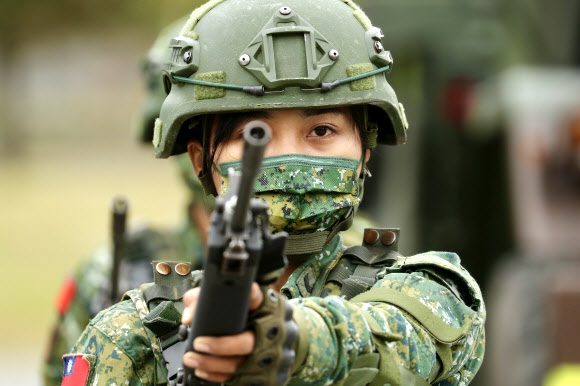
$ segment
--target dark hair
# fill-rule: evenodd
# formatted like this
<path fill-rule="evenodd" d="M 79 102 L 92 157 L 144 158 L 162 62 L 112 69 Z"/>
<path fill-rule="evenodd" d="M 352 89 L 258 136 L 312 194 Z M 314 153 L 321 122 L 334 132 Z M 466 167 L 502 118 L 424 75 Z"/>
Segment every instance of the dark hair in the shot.
<path fill-rule="evenodd" d="M 201 142 L 205 152 L 203 170 L 210 170 L 214 161 L 217 152 L 221 145 L 229 141 L 236 127 L 249 119 L 256 119 L 256 112 L 243 112 L 241 113 L 229 113 L 219 114 L 218 120 L 211 145 L 209 143 L 209 136 L 204 139 L 200 134 L 204 130 L 209 130 L 212 126 L 213 118 L 205 117 L 206 123 L 202 124 L 203 130 L 196 130 L 199 135 L 197 139 Z M 363 106 L 353 106 L 349 108 L 354 126 L 353 129 L 357 131 L 363 144 L 367 143 L 367 138 L 368 134 L 365 125 L 365 112 Z"/>

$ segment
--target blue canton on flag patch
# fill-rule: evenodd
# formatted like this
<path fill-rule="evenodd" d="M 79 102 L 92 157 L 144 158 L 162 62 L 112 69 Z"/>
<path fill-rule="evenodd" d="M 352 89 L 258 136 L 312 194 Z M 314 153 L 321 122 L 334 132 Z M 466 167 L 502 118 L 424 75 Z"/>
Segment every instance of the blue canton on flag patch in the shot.
<path fill-rule="evenodd" d="M 69 356 L 64 358 L 64 369 L 63 376 L 67 376 L 72 374 L 73 373 L 76 357 L 77 356 Z"/>
<path fill-rule="evenodd" d="M 63 380 L 61 386 L 79 386 L 87 384 L 91 368 L 91 356 L 89 355 L 85 356 L 84 354 L 68 354 L 63 356 L 64 371 L 63 372 Z"/>

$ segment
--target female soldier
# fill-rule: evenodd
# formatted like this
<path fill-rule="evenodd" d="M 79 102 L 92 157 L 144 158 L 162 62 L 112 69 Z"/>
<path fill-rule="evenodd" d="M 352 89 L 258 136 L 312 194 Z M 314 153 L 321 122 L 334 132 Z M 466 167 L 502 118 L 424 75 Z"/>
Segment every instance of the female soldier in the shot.
<path fill-rule="evenodd" d="M 382 229 L 366 231 L 362 246 L 344 249 L 339 231 L 347 229 L 360 201 L 370 153 L 377 143 L 393 145 L 405 143 L 407 125 L 403 110 L 385 76 L 392 64 L 390 53 L 382 48 L 382 33 L 351 0 L 288 0 L 282 3 L 265 0 L 212 0 L 194 11 L 178 37 L 170 41 L 171 58 L 164 71 L 167 96 L 158 119 L 153 141 L 158 159 L 188 152 L 206 192 L 222 195 L 228 185 L 227 168 L 239 166 L 243 143 L 240 134 L 245 123 L 258 117 L 272 127 L 272 135 L 254 193 L 268 203 L 272 232 L 286 231 L 290 234 L 286 250 L 290 262 L 274 287 L 280 295 L 265 297 L 256 285 L 252 291 L 248 330 L 238 335 L 222 337 L 198 337 L 194 342 L 195 351 L 183 356 L 184 365 L 196 369 L 197 377 L 216 382 L 231 381 L 242 384 L 322 384 L 467 385 L 473 378 L 483 359 L 485 309 L 479 288 L 454 253 L 432 252 L 404 258 L 395 251 L 397 231 Z M 198 293 L 176 282 L 174 263 L 157 266 L 156 284 L 129 292 L 124 301 L 101 313 L 90 323 L 70 355 L 65 357 L 65 381 L 80 362 L 82 379 L 103 382 L 152 384 L 165 382 L 168 372 L 164 358 L 171 344 L 168 331 L 176 329 L 184 302 L 183 322 L 191 322 Z M 297 328 L 298 338 L 289 345 L 291 332 Z M 286 313 L 285 302 L 294 312 Z"/>

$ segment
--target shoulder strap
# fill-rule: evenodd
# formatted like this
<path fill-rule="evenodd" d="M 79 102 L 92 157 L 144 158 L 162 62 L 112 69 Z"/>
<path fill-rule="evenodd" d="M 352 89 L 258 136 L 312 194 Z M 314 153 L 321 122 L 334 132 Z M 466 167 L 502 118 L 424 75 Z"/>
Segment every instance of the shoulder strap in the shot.
<path fill-rule="evenodd" d="M 357 295 L 366 291 L 376 283 L 376 275 L 383 267 L 374 267 L 363 265 L 356 265 L 353 273 L 342 281 L 341 296 L 344 296 L 347 300 L 352 298 Z M 344 271 L 349 272 L 348 270 L 344 269 Z"/>
<path fill-rule="evenodd" d="M 348 259 L 351 263 L 350 267 L 339 263 L 330 273 L 326 281 L 329 282 L 334 281 L 341 285 L 340 295 L 344 297 L 348 300 L 370 289 L 377 282 L 377 274 L 386 267 L 392 266 L 397 260 L 400 254 L 394 250 L 390 249 L 376 249 L 372 251 L 366 246 L 360 246 L 348 247 L 343 253 L 342 258 Z M 382 252 L 380 255 L 375 252 Z"/>
<path fill-rule="evenodd" d="M 144 296 L 148 304 L 154 301 L 163 301 L 167 300 L 174 301 L 181 300 L 186 291 L 192 288 L 191 284 L 191 280 L 185 280 L 171 287 L 159 285 L 154 285 L 150 286 L 144 290 Z"/>

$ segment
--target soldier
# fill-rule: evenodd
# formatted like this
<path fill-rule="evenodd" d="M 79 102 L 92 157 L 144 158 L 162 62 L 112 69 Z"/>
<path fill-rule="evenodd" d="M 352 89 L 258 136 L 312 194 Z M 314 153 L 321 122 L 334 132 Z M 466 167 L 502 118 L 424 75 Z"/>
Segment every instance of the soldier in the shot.
<path fill-rule="evenodd" d="M 249 120 L 259 118 L 272 127 L 272 135 L 255 188 L 256 196 L 268 203 L 272 232 L 287 231 L 290 235 L 286 250 L 289 263 L 273 288 L 278 292 L 266 297 L 256 284 L 252 290 L 248 330 L 237 336 L 199 337 L 193 342 L 197 352 L 184 355 L 183 364 L 195 369 L 197 377 L 214 382 L 230 381 L 242 384 L 276 384 L 278 379 L 289 379 L 289 384 L 317 384 L 466 385 L 473 379 L 483 359 L 485 308 L 478 285 L 461 266 L 457 254 L 445 252 L 432 252 L 405 257 L 397 253 L 398 230 L 368 229 L 361 246 L 345 248 L 339 231 L 347 227 L 362 197 L 362 184 L 369 173 L 367 163 L 376 144 L 395 145 L 405 143 L 407 126 L 404 110 L 384 77 L 393 64 L 390 53 L 383 48 L 381 32 L 352 0 L 319 0 L 315 6 L 309 0 L 287 0 L 284 4 L 265 1 L 213 0 L 194 11 L 178 37 L 171 41 L 172 59 L 165 68 L 166 98 L 155 126 L 154 143 L 158 159 L 187 152 L 206 192 L 223 194 L 228 185 L 227 167 L 238 168 L 242 149 L 241 130 Z M 165 384 L 174 364 L 166 355 L 175 342 L 175 326 L 192 321 L 198 289 L 187 290 L 188 280 L 195 286 L 202 272 L 189 277 L 187 268 L 175 263 L 159 263 L 156 267 L 156 282 L 126 293 L 124 301 L 100 313 L 89 324 L 70 355 L 65 356 L 65 386 L 67 382 L 117 384 Z M 298 330 L 291 367 L 280 366 L 290 330 Z M 294 312 L 285 313 L 285 302 Z"/>
<path fill-rule="evenodd" d="M 131 229 L 125 237 L 120 253 L 119 271 L 118 275 L 113 275 L 114 263 L 112 248 L 105 246 L 99 248 L 78 267 L 73 275 L 65 279 L 57 300 L 57 318 L 48 347 L 43 372 L 45 385 L 57 385 L 62 381 L 62 355 L 68 352 L 75 343 L 88 323 L 97 313 L 118 301 L 123 293 L 142 284 L 154 280 L 149 263 L 158 258 L 189 261 L 194 267 L 201 268 L 204 254 L 208 215 L 213 206 L 213 197 L 206 197 L 194 173 L 187 155 L 175 157 L 182 178 L 191 193 L 185 223 L 173 229 L 157 229 L 145 224 L 141 224 Z M 165 96 L 161 75 L 161 67 L 165 59 L 167 41 L 178 33 L 186 20 L 182 19 L 175 22 L 162 31 L 148 53 L 143 68 L 143 75 L 146 81 L 147 91 L 136 118 L 135 126 L 139 142 L 150 144 L 153 137 L 153 127 Z M 118 289 L 114 295 L 110 293 L 116 283 Z"/>

